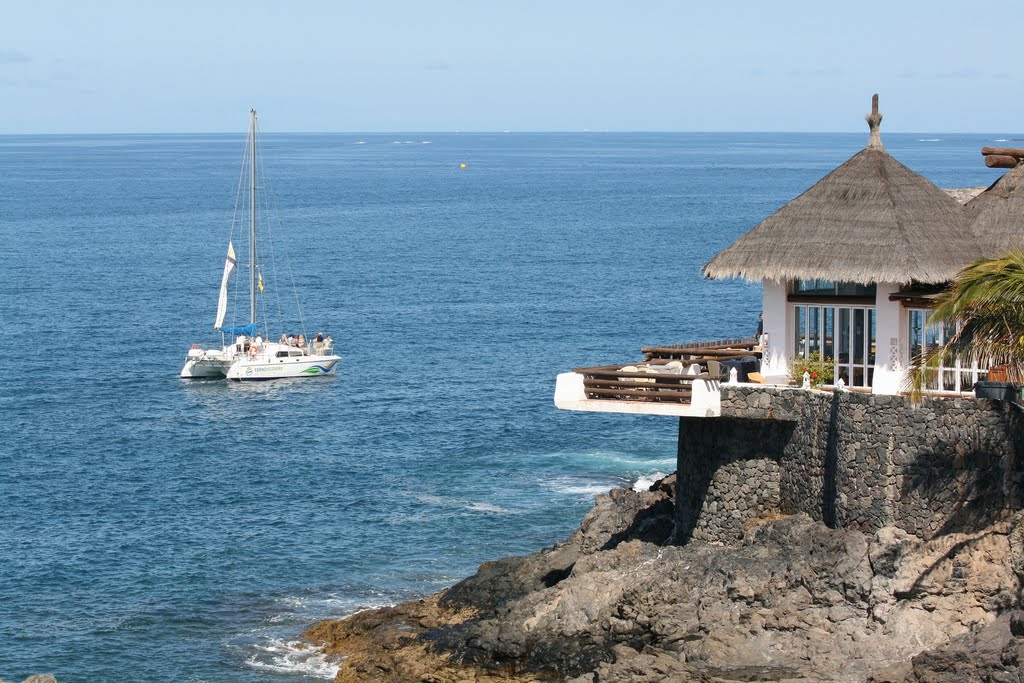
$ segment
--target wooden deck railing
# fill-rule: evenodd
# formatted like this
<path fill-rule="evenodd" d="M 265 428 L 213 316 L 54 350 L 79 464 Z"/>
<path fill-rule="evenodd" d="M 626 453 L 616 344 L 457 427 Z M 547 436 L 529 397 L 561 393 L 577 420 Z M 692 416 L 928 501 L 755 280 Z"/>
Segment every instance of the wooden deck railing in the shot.
<path fill-rule="evenodd" d="M 736 359 L 752 355 L 761 355 L 753 350 L 759 343 L 756 338 L 748 338 L 730 339 L 711 341 L 686 343 L 675 345 L 642 347 L 645 361 L 658 361 L 685 360 L 697 357 L 711 358 L 721 360 Z"/>
<path fill-rule="evenodd" d="M 692 396 L 692 382 L 697 379 L 710 379 L 706 373 L 695 375 L 679 374 L 672 372 L 661 372 L 645 371 L 636 367 L 635 371 L 622 369 L 635 367 L 629 365 L 611 365 L 587 368 L 577 368 L 573 371 L 582 375 L 587 399 L 603 399 L 660 402 L 689 403 Z"/>
<path fill-rule="evenodd" d="M 583 375 L 585 392 L 588 399 L 600 399 L 657 402 L 691 403 L 693 381 L 699 379 L 719 379 L 708 374 L 708 361 L 732 360 L 752 356 L 760 357 L 760 351 L 753 350 L 757 344 L 756 338 L 744 338 L 661 346 L 643 347 L 644 361 L 639 363 L 577 368 L 573 372 Z M 694 364 L 700 367 L 696 374 L 686 374 Z"/>

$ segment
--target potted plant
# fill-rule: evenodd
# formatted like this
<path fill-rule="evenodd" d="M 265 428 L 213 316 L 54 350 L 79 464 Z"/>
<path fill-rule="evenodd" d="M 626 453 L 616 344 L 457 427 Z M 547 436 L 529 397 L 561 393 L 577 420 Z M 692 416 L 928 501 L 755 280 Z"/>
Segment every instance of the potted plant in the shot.
<path fill-rule="evenodd" d="M 807 357 L 793 357 L 790 362 L 790 383 L 796 385 L 802 385 L 804 373 L 808 374 L 811 386 L 815 388 L 823 384 L 831 384 L 834 377 L 834 361 L 830 358 L 823 358 L 816 350 Z"/>

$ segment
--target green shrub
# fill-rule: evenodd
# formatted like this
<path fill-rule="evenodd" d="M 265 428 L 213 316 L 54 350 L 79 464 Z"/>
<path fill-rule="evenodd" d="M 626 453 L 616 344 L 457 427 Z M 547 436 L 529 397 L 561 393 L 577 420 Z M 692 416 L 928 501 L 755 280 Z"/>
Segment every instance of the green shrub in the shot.
<path fill-rule="evenodd" d="M 802 385 L 804 372 L 810 374 L 810 383 L 813 388 L 823 384 L 831 384 L 834 377 L 834 361 L 830 358 L 822 358 L 819 352 L 812 352 L 808 358 L 798 357 L 792 358 L 790 362 L 790 372 L 791 384 Z"/>

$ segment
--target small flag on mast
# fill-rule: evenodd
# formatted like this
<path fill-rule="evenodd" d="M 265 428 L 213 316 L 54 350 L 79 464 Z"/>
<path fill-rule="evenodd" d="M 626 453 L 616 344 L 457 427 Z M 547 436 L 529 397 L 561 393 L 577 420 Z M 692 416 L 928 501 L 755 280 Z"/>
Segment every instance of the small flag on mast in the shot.
<path fill-rule="evenodd" d="M 262 276 L 262 272 L 258 272 L 258 288 L 261 293 L 264 291 L 264 286 Z"/>

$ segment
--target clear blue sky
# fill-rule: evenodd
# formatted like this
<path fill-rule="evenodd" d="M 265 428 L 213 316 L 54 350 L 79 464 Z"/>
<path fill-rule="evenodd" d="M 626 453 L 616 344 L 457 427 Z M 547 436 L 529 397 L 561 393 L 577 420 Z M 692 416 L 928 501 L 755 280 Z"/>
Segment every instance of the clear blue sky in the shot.
<path fill-rule="evenodd" d="M 1024 129 L 1019 49 L 1013 36 L 1024 23 L 1024 2 L 977 5 L 942 0 L 871 2 L 745 2 L 526 0 L 309 2 L 154 0 L 59 2 L 51 0 L 4 0 L 0 23 L 0 133 L 235 131 L 244 126 L 248 108 L 258 108 L 266 131 L 862 131 L 871 93 L 880 92 L 885 131 L 1005 133 Z"/>

